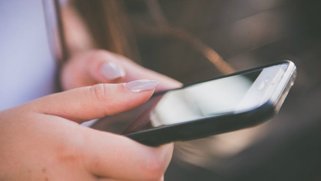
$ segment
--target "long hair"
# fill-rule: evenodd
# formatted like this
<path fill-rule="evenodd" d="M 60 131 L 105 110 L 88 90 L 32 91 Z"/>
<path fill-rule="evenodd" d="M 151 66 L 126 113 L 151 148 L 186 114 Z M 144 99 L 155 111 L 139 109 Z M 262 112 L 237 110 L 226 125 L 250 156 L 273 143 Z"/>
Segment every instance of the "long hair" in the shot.
<path fill-rule="evenodd" d="M 127 9 L 125 8 L 125 4 L 123 0 L 95 0 L 91 1 L 87 0 L 73 0 L 71 5 L 81 18 L 89 32 L 95 48 L 105 49 L 125 56 L 139 63 L 141 62 L 136 42 L 135 36 L 138 32 L 133 32 L 132 24 L 129 18 Z M 149 0 L 141 2 L 147 7 L 147 15 L 151 21 L 154 21 L 152 26 L 141 24 L 136 24 L 134 29 L 156 37 L 168 37 L 182 42 L 190 46 L 192 51 L 198 52 L 198 54 L 204 57 L 216 67 L 221 73 L 229 73 L 234 72 L 234 69 L 213 49 L 196 37 L 179 27 L 175 27 L 168 22 L 162 12 L 158 0 Z"/>
<path fill-rule="evenodd" d="M 76 0 L 71 2 L 73 8 L 83 21 L 93 41 L 94 46 L 93 48 L 105 49 L 116 53 L 124 55 L 134 60 L 138 60 L 138 52 L 137 54 L 135 39 L 132 32 L 127 13 L 124 7 L 122 0 L 96 0 L 92 1 L 84 0 Z"/>

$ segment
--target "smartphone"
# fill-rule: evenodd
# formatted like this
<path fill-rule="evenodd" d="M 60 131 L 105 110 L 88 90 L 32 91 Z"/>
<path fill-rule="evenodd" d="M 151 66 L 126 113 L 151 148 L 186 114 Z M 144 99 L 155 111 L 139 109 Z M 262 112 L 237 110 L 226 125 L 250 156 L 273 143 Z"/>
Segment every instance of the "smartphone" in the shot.
<path fill-rule="evenodd" d="M 261 123 L 275 115 L 280 109 L 288 93 L 294 82 L 296 74 L 296 66 L 290 61 L 284 61 L 274 64 L 244 71 L 202 82 L 189 85 L 178 89 L 157 93 L 145 104 L 130 111 L 101 119 L 92 125 L 93 128 L 97 129 L 125 135 L 141 143 L 151 146 L 155 146 L 175 141 L 179 141 L 190 140 L 249 127 Z"/>

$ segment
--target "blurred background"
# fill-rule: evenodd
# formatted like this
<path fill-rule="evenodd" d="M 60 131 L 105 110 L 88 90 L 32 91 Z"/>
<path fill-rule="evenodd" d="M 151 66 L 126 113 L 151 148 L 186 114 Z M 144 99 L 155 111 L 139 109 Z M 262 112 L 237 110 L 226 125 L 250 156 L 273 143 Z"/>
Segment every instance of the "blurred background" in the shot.
<path fill-rule="evenodd" d="M 294 61 L 298 69 L 298 76 L 295 84 L 280 112 L 276 117 L 262 125 L 248 129 L 188 142 L 177 143 L 173 160 L 165 176 L 165 180 L 174 181 L 214 180 L 229 181 L 258 180 L 262 181 L 269 180 L 305 180 L 314 181 L 321 180 L 321 111 L 321 64 L 319 60 L 321 56 L 321 5 L 320 1 L 294 0 L 152 0 L 76 0 L 62 6 L 62 11 L 66 42 L 69 54 L 91 48 L 102 48 L 122 54 L 145 66 L 174 78 L 186 84 L 209 79 L 224 74 L 287 59 Z M 90 35 L 84 38 L 83 34 Z"/>

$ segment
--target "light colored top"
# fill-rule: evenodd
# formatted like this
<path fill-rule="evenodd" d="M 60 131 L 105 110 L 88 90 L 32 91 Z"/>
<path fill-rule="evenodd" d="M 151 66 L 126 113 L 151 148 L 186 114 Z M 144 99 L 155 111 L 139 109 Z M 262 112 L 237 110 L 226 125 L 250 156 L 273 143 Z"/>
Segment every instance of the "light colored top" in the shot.
<path fill-rule="evenodd" d="M 0 3 L 0 110 L 2 110 L 19 105 L 36 98 L 51 93 L 55 90 L 54 86 L 56 69 L 56 62 L 51 52 L 47 35 L 44 12 L 41 0 L 2 0 Z"/>

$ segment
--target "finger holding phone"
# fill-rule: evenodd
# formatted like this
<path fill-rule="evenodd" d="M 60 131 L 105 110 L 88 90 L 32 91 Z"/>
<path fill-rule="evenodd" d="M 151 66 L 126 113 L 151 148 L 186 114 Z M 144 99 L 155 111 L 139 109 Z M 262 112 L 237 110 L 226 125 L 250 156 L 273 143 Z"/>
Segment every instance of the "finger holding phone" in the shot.
<path fill-rule="evenodd" d="M 197 83 L 185 86 L 181 88 L 161 92 L 152 97 L 147 103 L 135 109 L 125 113 L 101 119 L 92 126 L 93 128 L 125 135 L 141 143 L 152 146 L 156 146 L 175 141 L 182 141 L 195 139 L 217 134 L 254 126 L 267 120 L 278 113 L 288 93 L 294 82 L 296 75 L 296 67 L 292 61 L 282 61 L 269 65 L 255 68 Z"/>
<path fill-rule="evenodd" d="M 169 79 L 133 64 L 120 65 L 117 56 L 108 56 L 113 58 L 105 58 L 106 54 L 101 51 L 92 51 L 89 59 L 85 58 L 86 53 L 79 54 L 63 65 L 66 76 L 61 79 L 68 78 L 69 84 L 65 88 L 74 90 L 51 95 L 35 100 L 35 98 L 50 94 L 56 90 L 54 83 L 58 57 L 53 53 L 58 53 L 54 49 L 60 47 L 47 40 L 55 39 L 56 26 L 53 4 L 58 1 L 43 0 L 21 1 L 1 1 L 1 27 L 5 27 L 5 31 L 1 32 L 0 52 L 1 56 L 1 91 L 0 134 L 0 180 L 94 180 L 107 178 L 114 180 L 161 180 L 170 159 L 172 150 L 172 144 L 155 148 L 147 147 L 137 143 L 123 136 L 98 131 L 78 125 L 83 121 L 126 110 L 146 101 L 156 89 L 178 83 Z M 159 81 L 159 88 L 155 88 L 155 82 L 146 80 L 135 82 L 131 82 L 138 79 L 154 79 Z M 124 71 L 120 74 L 109 74 L 115 69 L 115 65 L 121 67 Z M 102 69 L 103 76 L 92 72 L 95 68 Z M 113 62 L 107 68 L 103 68 L 104 63 Z M 132 81 L 128 84 L 120 84 L 120 82 Z M 116 84 L 105 84 L 93 85 L 99 83 L 118 83 Z M 44 12 L 49 14 L 47 22 Z M 48 7 L 45 3 L 49 3 L 49 11 L 44 10 Z M 91 69 L 91 65 L 99 65 Z M 94 63 L 97 59 L 99 63 Z"/>
<path fill-rule="evenodd" d="M 176 88 L 183 86 L 181 83 L 173 79 L 161 74 L 154 71 L 148 69 L 137 64 L 125 57 L 121 55 L 117 54 L 104 50 L 91 50 L 87 51 L 73 55 L 64 65 L 62 69 L 61 78 L 61 82 L 64 89 L 68 89 L 85 86 L 92 85 L 99 83 L 112 83 L 127 82 L 139 79 L 151 79 L 156 80 L 160 82 L 156 89 L 158 91 Z"/>
<path fill-rule="evenodd" d="M 68 91 L 47 96 L 18 107 L 4 111 L 0 113 L 0 157 L 1 161 L 0 168 L 0 180 L 59 180 L 63 178 L 66 180 L 94 180 L 107 178 L 117 180 L 129 180 L 133 179 L 142 180 L 161 180 L 164 172 L 170 160 L 173 148 L 172 144 L 165 145 L 155 148 L 145 146 L 133 141 L 128 138 L 110 133 L 98 131 L 78 125 L 82 122 L 86 120 L 100 117 L 104 115 L 110 115 L 124 111 L 134 107 L 148 100 L 155 90 L 156 85 L 155 81 L 144 80 L 134 81 L 135 82 L 116 84 L 102 84 L 79 88 Z"/>

